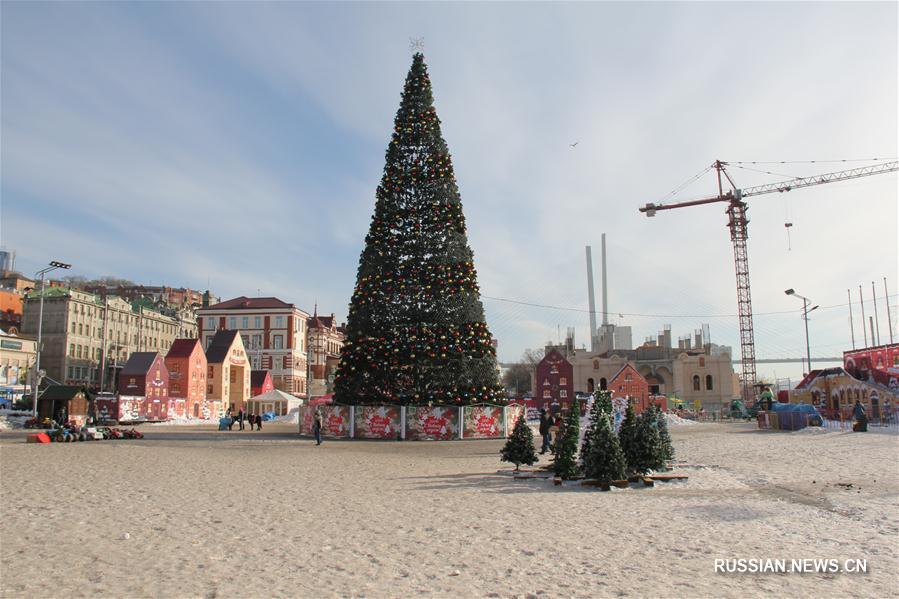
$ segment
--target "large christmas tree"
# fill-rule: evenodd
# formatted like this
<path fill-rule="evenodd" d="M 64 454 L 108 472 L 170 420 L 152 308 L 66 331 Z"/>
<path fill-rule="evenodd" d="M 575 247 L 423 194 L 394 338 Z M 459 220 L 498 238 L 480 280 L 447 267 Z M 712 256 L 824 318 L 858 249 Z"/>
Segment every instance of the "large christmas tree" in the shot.
<path fill-rule="evenodd" d="M 495 350 L 486 323 L 458 190 L 448 149 L 442 136 L 423 55 L 416 53 L 405 83 L 382 178 L 376 193 L 375 209 L 358 268 L 357 281 L 349 309 L 346 338 L 335 380 L 335 399 L 338 403 L 361 404 L 464 404 L 499 401 L 504 398 L 497 378 Z"/>

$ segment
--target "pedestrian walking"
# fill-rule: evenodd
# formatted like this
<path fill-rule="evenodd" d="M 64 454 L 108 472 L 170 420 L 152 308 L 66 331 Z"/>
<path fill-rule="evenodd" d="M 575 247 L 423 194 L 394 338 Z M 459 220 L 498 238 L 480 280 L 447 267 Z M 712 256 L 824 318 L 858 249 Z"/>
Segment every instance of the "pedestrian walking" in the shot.
<path fill-rule="evenodd" d="M 247 417 L 248 423 L 251 431 L 254 430 L 254 426 L 256 421 L 255 416 L 254 414 L 250 413 Z"/>
<path fill-rule="evenodd" d="M 227 413 L 228 423 L 228 431 L 232 430 L 233 425 L 235 421 L 235 419 L 232 413 L 232 408 L 229 406 Z"/>
<path fill-rule="evenodd" d="M 853 432 L 867 432 L 868 419 L 864 407 L 859 400 L 856 400 L 853 410 L 853 417 L 856 422 L 853 426 Z"/>
<path fill-rule="evenodd" d="M 545 454 L 550 448 L 551 443 L 550 428 L 552 422 L 551 418 L 547 413 L 546 409 L 541 408 L 539 412 L 540 416 L 539 432 L 542 438 L 542 444 L 540 454 Z"/>
<path fill-rule="evenodd" d="M 317 408 L 313 418 L 312 430 L 315 437 L 316 445 L 321 445 L 321 433 L 323 425 L 323 417 L 320 408 Z"/>
<path fill-rule="evenodd" d="M 261 414 L 257 414 L 256 417 L 256 422 L 257 430 L 261 430 L 262 426 L 263 418 Z"/>
<path fill-rule="evenodd" d="M 244 419 L 245 415 L 243 410 L 241 407 L 238 412 L 238 416 L 237 416 L 239 428 L 240 431 L 244 430 Z"/>

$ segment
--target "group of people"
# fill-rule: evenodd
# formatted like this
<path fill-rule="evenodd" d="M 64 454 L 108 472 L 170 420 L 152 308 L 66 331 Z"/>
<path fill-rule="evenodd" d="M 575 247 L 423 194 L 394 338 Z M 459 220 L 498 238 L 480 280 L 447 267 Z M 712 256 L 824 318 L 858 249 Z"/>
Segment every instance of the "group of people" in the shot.
<path fill-rule="evenodd" d="M 242 408 L 239 409 L 236 415 L 232 415 L 232 411 L 229 406 L 228 413 L 228 417 L 230 418 L 230 422 L 228 425 L 228 430 L 232 430 L 232 428 L 235 423 L 239 426 L 239 430 L 245 430 L 245 423 L 249 424 L 250 430 L 262 430 L 262 425 L 263 419 L 261 414 L 246 414 Z M 256 428 L 254 429 L 254 424 Z"/>

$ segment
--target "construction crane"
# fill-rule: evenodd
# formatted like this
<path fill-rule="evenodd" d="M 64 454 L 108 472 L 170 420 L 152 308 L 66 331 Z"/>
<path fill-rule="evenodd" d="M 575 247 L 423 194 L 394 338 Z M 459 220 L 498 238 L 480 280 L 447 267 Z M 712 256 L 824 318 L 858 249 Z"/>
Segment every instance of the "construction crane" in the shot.
<path fill-rule="evenodd" d="M 726 211 L 734 252 L 742 358 L 742 396 L 748 403 L 752 398 L 753 388 L 756 382 L 756 365 L 747 245 L 748 237 L 747 205 L 742 199 L 754 196 L 776 192 L 786 192 L 796 189 L 891 172 L 899 171 L 899 162 L 894 161 L 858 168 L 739 189 L 726 171 L 727 162 L 716 160 L 712 167 L 717 171 L 718 187 L 718 196 L 671 204 L 658 204 L 648 203 L 639 210 L 649 217 L 655 216 L 656 212 L 666 210 L 723 202 L 728 204 Z M 732 190 L 724 192 L 724 178 L 730 184 Z"/>

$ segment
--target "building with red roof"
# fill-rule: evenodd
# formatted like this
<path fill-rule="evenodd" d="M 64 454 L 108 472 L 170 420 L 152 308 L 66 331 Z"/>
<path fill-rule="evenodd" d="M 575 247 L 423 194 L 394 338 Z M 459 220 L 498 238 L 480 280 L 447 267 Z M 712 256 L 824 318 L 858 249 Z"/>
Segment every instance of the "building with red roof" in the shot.
<path fill-rule="evenodd" d="M 340 354 L 345 340 L 345 332 L 343 327 L 338 325 L 334 314 L 323 316 L 317 315 L 317 305 L 312 316 L 308 322 L 309 337 L 312 350 L 312 396 L 319 396 L 333 392 L 333 381 L 340 358 Z"/>
<path fill-rule="evenodd" d="M 165 363 L 169 373 L 170 387 L 169 392 L 172 399 L 172 408 L 175 416 L 193 418 L 205 418 L 209 416 L 206 406 L 206 390 L 207 360 L 200 341 L 196 339 L 176 339 L 173 343 L 165 358 Z"/>
<path fill-rule="evenodd" d="M 204 347 L 208 349 L 216 333 L 223 330 L 238 332 L 248 357 L 250 370 L 270 370 L 274 388 L 290 393 L 306 393 L 306 342 L 308 314 L 294 305 L 273 297 L 252 298 L 241 296 L 210 306 L 197 309 L 199 335 Z M 249 369 L 246 378 L 249 386 Z"/>

